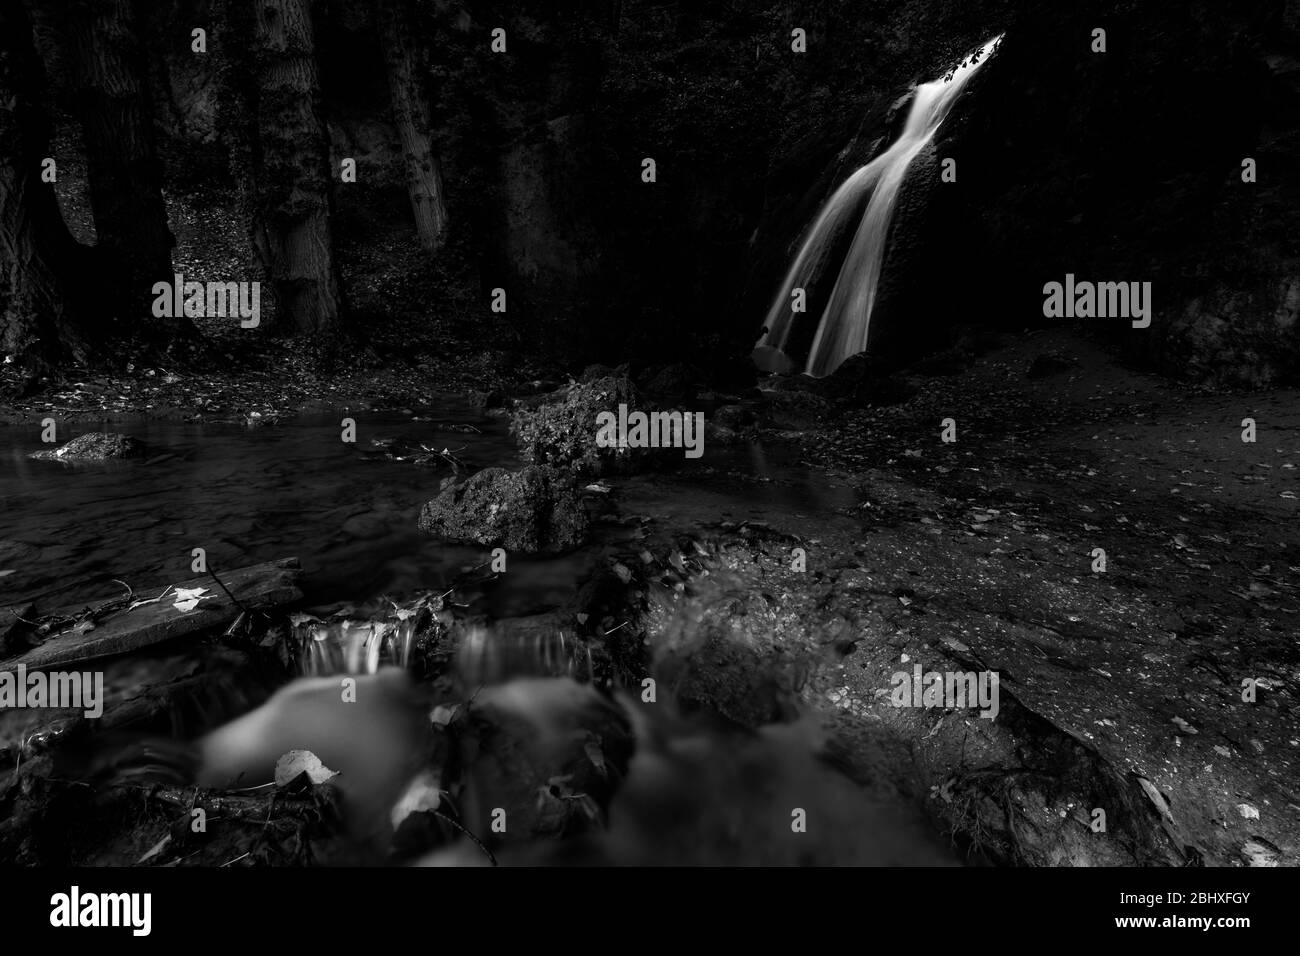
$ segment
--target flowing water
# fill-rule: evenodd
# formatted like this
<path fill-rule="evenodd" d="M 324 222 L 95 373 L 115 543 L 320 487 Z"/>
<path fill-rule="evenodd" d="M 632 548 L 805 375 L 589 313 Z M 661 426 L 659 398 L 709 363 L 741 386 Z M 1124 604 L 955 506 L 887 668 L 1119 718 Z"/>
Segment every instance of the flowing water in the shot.
<path fill-rule="evenodd" d="M 460 478 L 488 466 L 519 467 L 519 456 L 505 420 L 486 416 L 467 404 L 450 402 L 417 414 L 373 413 L 358 417 L 358 442 L 342 443 L 338 415 L 304 416 L 281 426 L 256 428 L 147 421 L 103 427 L 135 435 L 150 445 L 150 459 L 69 464 L 27 458 L 42 446 L 34 429 L 0 434 L 0 606 L 39 596 L 42 609 L 80 602 L 92 604 L 122 595 L 121 580 L 142 596 L 148 588 L 193 579 L 191 549 L 204 547 L 209 567 L 221 572 L 289 556 L 300 558 L 307 606 L 366 602 L 386 594 L 400 600 L 443 589 L 489 557 L 486 547 L 454 545 L 420 534 L 415 525 L 420 506 L 435 495 L 451 466 L 426 467 L 381 456 L 370 441 L 395 435 L 437 449 L 449 448 L 462 463 Z M 644 476 L 615 489 L 632 512 L 690 525 L 712 521 L 728 511 L 738 520 L 759 518 L 768 510 L 834 509 L 854 504 L 852 493 L 758 446 L 709 446 L 699 466 L 749 477 L 743 485 L 728 478 L 699 481 L 700 471 L 688 468 L 681 476 Z M 592 546 L 556 558 L 511 558 L 510 570 L 484 594 L 482 610 L 494 619 L 536 613 L 561 605 L 627 531 L 621 524 L 597 524 Z M 376 641 L 353 635 L 345 644 L 369 656 Z M 478 429 L 468 435 L 445 430 L 447 422 Z"/>
<path fill-rule="evenodd" d="M 822 315 L 803 371 L 818 378 L 832 373 L 844 360 L 867 349 L 872 313 L 878 292 L 888 233 L 898 195 L 912 161 L 929 143 L 967 83 L 1000 42 L 1000 36 L 991 40 L 945 78 L 916 87 L 905 130 L 886 151 L 856 171 L 837 189 L 818 214 L 765 319 L 765 331 L 755 351 L 755 362 L 772 372 L 777 370 L 774 352 L 784 354 L 795 319 L 792 296 L 795 289 L 809 290 L 824 276 L 837 275 Z M 857 228 L 847 253 L 841 261 L 836 254 L 843 237 L 856 220 Z"/>
<path fill-rule="evenodd" d="M 452 404 L 422 412 L 423 422 L 395 412 L 358 416 L 358 440 L 354 445 L 340 441 L 339 415 L 303 417 L 285 426 L 256 428 L 143 421 L 104 428 L 129 433 L 149 443 L 152 458 L 145 461 L 95 462 L 73 465 L 28 459 L 28 453 L 42 448 L 33 432 L 13 431 L 0 445 L 0 603 L 43 594 L 42 605 L 120 595 L 114 577 L 140 588 L 193 578 L 191 548 L 204 547 L 209 565 L 219 572 L 288 556 L 300 558 L 308 600 L 324 602 L 436 587 L 464 565 L 480 563 L 485 549 L 450 546 L 418 534 L 415 520 L 422 503 L 435 495 L 450 466 L 426 467 L 382 457 L 371 444 L 371 438 L 398 435 L 456 453 L 465 475 L 489 465 L 516 466 L 519 460 L 504 420 L 485 418 L 467 405 Z M 480 433 L 456 434 L 438 428 L 446 419 L 472 424 Z"/>

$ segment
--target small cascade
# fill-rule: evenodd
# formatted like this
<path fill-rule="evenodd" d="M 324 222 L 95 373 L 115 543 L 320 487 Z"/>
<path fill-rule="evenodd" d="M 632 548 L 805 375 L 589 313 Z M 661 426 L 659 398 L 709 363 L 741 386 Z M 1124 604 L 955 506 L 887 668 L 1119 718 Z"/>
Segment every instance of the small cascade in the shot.
<path fill-rule="evenodd" d="M 410 667 L 416 643 L 420 636 L 434 633 L 437 624 L 450 623 L 450 616 L 444 609 L 441 597 L 428 593 L 401 605 L 390 602 L 391 608 L 384 612 L 371 614 L 341 613 L 325 619 L 308 614 L 294 614 L 291 619 L 291 645 L 296 653 L 300 673 L 309 676 L 337 674 L 373 674 L 383 665 Z"/>

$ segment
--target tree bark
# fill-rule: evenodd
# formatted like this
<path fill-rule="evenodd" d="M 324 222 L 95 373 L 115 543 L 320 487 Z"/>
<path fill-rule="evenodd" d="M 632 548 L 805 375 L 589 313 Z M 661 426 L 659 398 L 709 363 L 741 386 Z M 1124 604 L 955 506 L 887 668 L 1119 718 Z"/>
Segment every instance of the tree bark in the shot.
<path fill-rule="evenodd" d="M 380 42 L 383 49 L 395 121 L 402 144 L 411 206 L 421 246 L 432 254 L 438 252 L 446 232 L 448 215 L 444 197 L 441 167 L 431 143 L 431 113 L 422 82 L 421 60 L 413 34 L 414 26 L 407 0 L 380 0 L 377 13 Z"/>
<path fill-rule="evenodd" d="M 329 337 L 343 330 L 346 308 L 333 252 L 331 224 L 331 173 L 326 129 L 322 120 L 321 97 L 309 0 L 258 0 L 253 22 L 257 148 L 252 150 L 254 184 L 252 229 L 254 244 L 274 288 L 278 310 L 277 324 L 290 324 L 300 332 Z"/>
<path fill-rule="evenodd" d="M 34 47 L 31 23 L 19 0 L 0 0 L 0 350 L 35 370 L 45 372 L 66 360 L 86 361 L 88 344 L 78 305 L 94 281 L 85 273 L 86 251 L 70 235 L 59 208 L 53 184 L 41 182 L 41 161 L 50 155 L 50 130 L 44 105 L 44 70 Z"/>
<path fill-rule="evenodd" d="M 156 319 L 151 311 L 153 283 L 172 279 L 171 251 L 175 243 L 168 224 L 162 189 L 163 170 L 157 151 L 149 77 L 136 0 L 74 0 L 69 5 L 67 28 L 71 43 L 85 145 L 89 192 L 100 254 L 111 264 L 116 288 L 111 298 L 120 319 L 125 319 L 124 335 L 133 335 L 143 329 L 168 337 L 190 329 L 186 318 Z"/>

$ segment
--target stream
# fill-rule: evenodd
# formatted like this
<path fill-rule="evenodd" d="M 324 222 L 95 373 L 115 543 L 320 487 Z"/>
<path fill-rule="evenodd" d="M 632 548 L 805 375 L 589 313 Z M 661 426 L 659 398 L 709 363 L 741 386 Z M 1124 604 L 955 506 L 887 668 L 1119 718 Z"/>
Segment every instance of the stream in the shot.
<path fill-rule="evenodd" d="M 449 544 L 416 531 L 417 512 L 453 471 L 450 464 L 428 466 L 386 457 L 371 442 L 393 436 L 455 454 L 463 478 L 486 466 L 517 468 L 521 463 L 506 420 L 484 415 L 467 403 L 452 400 L 416 411 L 368 413 L 358 418 L 355 444 L 340 441 L 340 413 L 304 416 L 276 426 L 197 424 L 142 419 L 98 427 L 133 435 L 147 443 L 150 455 L 142 460 L 64 464 L 28 458 L 42 447 L 34 428 L 9 437 L 0 456 L 0 604 L 41 596 L 43 606 L 103 600 L 122 594 L 116 578 L 138 591 L 191 578 L 192 548 L 204 547 L 209 567 L 221 572 L 289 556 L 301 559 L 306 605 L 355 602 L 443 587 L 460 572 L 487 559 L 487 548 Z M 832 511 L 856 504 L 854 491 L 798 465 L 790 452 L 756 445 L 714 445 L 677 480 L 673 474 L 642 476 L 616 484 L 623 509 L 688 526 L 721 520 L 760 520 L 769 512 Z M 556 558 L 511 557 L 510 572 L 490 589 L 488 614 L 500 618 L 538 612 L 561 603 L 589 571 L 604 546 L 623 536 L 618 523 L 597 523 L 591 545 Z M 447 424 L 477 428 L 477 434 L 448 430 Z"/>

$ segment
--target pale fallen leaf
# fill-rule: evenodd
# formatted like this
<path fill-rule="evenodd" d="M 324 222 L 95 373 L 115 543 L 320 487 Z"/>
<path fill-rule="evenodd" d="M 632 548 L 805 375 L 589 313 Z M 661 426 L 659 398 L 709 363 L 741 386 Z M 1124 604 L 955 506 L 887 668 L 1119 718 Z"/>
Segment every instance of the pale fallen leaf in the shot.
<path fill-rule="evenodd" d="M 160 840 L 137 861 L 137 865 L 142 864 L 161 853 L 171 841 L 171 835 L 167 834 Z"/>
<path fill-rule="evenodd" d="M 217 597 L 215 594 L 209 594 L 207 588 L 202 587 L 193 589 L 185 588 L 175 588 L 176 603 L 172 606 L 183 613 L 193 610 L 201 600 Z"/>
<path fill-rule="evenodd" d="M 439 809 L 441 798 L 440 780 L 434 772 L 426 770 L 416 777 L 391 811 L 391 821 L 395 830 L 413 812 L 429 812 Z"/>
<path fill-rule="evenodd" d="M 305 772 L 313 784 L 321 784 L 338 774 L 324 766 L 318 757 L 309 750 L 291 750 L 277 761 L 274 774 L 275 785 L 282 787 L 287 785 Z"/>

